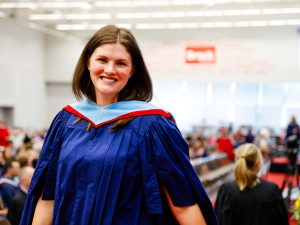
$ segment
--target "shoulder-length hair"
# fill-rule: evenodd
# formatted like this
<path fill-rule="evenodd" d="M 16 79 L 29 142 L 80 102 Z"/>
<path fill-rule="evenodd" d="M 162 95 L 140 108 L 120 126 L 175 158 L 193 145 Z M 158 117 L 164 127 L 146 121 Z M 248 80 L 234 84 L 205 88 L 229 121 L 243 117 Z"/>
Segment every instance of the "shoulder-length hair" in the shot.
<path fill-rule="evenodd" d="M 124 28 L 119 28 L 113 25 L 107 25 L 96 32 L 87 43 L 84 48 L 78 61 L 73 75 L 72 90 L 76 98 L 80 101 L 84 96 L 90 100 L 96 102 L 96 98 L 95 89 L 91 80 L 89 71 L 87 65 L 89 59 L 97 47 L 106 44 L 112 44 L 119 43 L 123 45 L 131 56 L 133 68 L 133 74 L 124 88 L 118 95 L 118 101 L 131 100 L 150 101 L 152 98 L 153 92 L 151 79 L 138 45 L 132 33 L 128 30 Z"/>

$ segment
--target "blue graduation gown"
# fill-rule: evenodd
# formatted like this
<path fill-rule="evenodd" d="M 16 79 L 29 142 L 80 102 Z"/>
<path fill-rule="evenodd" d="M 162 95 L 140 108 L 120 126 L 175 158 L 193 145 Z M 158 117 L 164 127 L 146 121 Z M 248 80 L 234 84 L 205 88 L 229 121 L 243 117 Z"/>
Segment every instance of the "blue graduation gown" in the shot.
<path fill-rule="evenodd" d="M 55 200 L 53 220 L 53 225 L 112 225 L 131 225 L 178 224 L 171 213 L 166 199 L 163 193 L 161 185 L 165 186 L 175 206 L 186 206 L 198 203 L 208 225 L 214 225 L 218 224 L 212 205 L 188 158 L 188 147 L 170 114 L 145 102 L 131 101 L 116 103 L 105 107 L 101 107 L 89 101 L 84 101 L 66 107 L 58 113 L 48 131 L 30 187 L 22 218 L 20 225 L 27 225 L 31 224 L 36 204 L 40 196 L 45 200 Z M 113 131 L 109 128 L 115 120 L 135 116 L 135 119 L 125 126 L 117 131 Z M 95 127 L 90 131 L 85 130 L 89 122 Z M 85 118 L 77 124 L 73 123 L 78 117 Z"/>

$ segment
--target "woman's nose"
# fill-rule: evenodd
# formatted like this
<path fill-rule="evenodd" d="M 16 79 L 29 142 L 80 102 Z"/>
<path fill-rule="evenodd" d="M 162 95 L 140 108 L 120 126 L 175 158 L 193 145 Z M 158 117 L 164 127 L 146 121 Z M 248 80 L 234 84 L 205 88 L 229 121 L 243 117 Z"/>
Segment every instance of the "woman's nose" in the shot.
<path fill-rule="evenodd" d="M 111 74 L 112 74 L 116 73 L 116 69 L 114 63 L 107 63 L 106 67 L 105 68 L 105 72 Z"/>

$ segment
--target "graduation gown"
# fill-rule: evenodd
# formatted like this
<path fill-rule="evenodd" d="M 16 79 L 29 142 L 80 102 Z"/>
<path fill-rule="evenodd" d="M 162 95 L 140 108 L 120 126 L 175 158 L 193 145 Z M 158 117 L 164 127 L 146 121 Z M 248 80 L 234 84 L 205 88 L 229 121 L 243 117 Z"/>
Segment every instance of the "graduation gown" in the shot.
<path fill-rule="evenodd" d="M 31 224 L 37 201 L 41 195 L 43 200 L 54 200 L 53 224 L 58 225 L 112 225 L 131 225 L 178 224 L 171 213 L 162 189 L 161 184 L 165 186 L 175 206 L 186 206 L 198 203 L 208 225 L 218 225 L 217 219 L 210 201 L 198 177 L 189 161 L 188 152 L 188 147 L 170 114 L 148 103 L 139 101 L 127 101 L 114 103 L 108 106 L 102 107 L 88 100 L 67 106 L 57 114 L 48 131 L 29 190 L 22 218 L 20 225 L 27 225 Z M 136 118 L 118 131 L 111 131 L 110 126 L 117 120 L 134 116 Z M 86 130 L 88 123 L 92 123 L 93 128 L 90 132 Z M 73 123 L 79 117 L 84 119 L 77 124 Z"/>

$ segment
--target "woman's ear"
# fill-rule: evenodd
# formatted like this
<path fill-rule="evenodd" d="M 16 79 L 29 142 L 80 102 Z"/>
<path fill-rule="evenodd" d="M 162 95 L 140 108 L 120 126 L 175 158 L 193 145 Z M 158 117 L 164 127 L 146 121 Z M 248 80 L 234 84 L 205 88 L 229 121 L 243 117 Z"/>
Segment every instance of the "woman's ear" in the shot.
<path fill-rule="evenodd" d="M 131 78 L 133 75 L 135 71 L 135 68 L 133 66 L 129 77 Z"/>
<path fill-rule="evenodd" d="M 89 71 L 90 69 L 90 57 L 87 62 L 87 67 Z"/>

